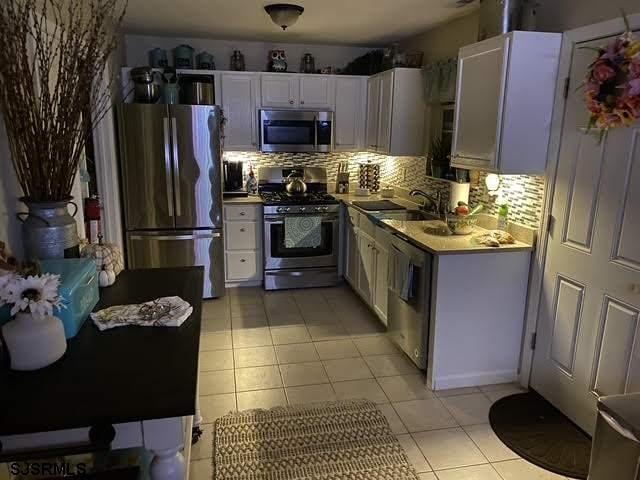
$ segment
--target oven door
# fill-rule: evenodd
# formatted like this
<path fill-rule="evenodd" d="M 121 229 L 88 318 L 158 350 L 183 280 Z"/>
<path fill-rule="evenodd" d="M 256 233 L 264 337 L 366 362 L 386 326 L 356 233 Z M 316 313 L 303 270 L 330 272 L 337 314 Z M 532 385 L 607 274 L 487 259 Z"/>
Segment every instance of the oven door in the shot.
<path fill-rule="evenodd" d="M 285 243 L 285 233 L 284 216 L 265 215 L 265 221 L 264 236 L 265 270 L 325 267 L 334 267 L 338 265 L 339 247 L 339 222 L 337 214 L 323 214 L 321 224 L 321 244 L 315 248 L 286 248 Z"/>
<path fill-rule="evenodd" d="M 260 137 L 261 151 L 266 152 L 332 152 L 333 140 L 333 112 L 322 112 L 295 110 L 260 110 Z"/>

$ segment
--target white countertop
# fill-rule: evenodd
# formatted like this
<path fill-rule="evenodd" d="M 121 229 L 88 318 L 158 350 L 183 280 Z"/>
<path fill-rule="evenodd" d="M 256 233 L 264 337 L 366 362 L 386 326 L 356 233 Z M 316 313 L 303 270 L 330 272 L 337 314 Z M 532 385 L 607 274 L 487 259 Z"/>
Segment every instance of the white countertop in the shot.
<path fill-rule="evenodd" d="M 490 232 L 489 230 L 479 227 L 474 227 L 474 232 L 469 235 L 457 235 L 445 236 L 429 234 L 424 231 L 424 221 L 409 221 L 382 219 L 376 219 L 374 215 L 354 205 L 353 202 L 359 202 L 389 200 L 397 204 L 414 210 L 420 206 L 414 202 L 400 197 L 384 198 L 380 195 L 360 196 L 352 194 L 336 194 L 333 196 L 386 227 L 402 235 L 418 247 L 431 253 L 440 255 L 455 254 L 487 253 L 533 251 L 532 245 L 516 240 L 515 244 L 505 244 L 498 247 L 490 247 L 478 244 L 472 240 L 477 235 Z"/>
<path fill-rule="evenodd" d="M 254 195 L 250 195 L 246 197 L 231 197 L 223 199 L 223 204 L 227 205 L 240 204 L 262 204 L 263 202 L 260 196 Z"/>

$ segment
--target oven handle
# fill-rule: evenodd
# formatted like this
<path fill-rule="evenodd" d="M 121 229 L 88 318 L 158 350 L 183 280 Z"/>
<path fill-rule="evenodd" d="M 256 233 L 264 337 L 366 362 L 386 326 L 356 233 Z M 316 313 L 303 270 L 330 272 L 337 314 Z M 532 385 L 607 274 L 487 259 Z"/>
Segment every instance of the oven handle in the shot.
<path fill-rule="evenodd" d="M 264 216 L 265 223 L 270 224 L 279 224 L 284 222 L 285 216 Z M 323 222 L 327 221 L 336 222 L 340 219 L 337 215 L 329 214 L 331 215 L 316 215 L 320 216 Z M 310 216 L 317 216 L 315 215 L 307 215 Z M 305 216 L 304 214 L 300 216 Z"/>

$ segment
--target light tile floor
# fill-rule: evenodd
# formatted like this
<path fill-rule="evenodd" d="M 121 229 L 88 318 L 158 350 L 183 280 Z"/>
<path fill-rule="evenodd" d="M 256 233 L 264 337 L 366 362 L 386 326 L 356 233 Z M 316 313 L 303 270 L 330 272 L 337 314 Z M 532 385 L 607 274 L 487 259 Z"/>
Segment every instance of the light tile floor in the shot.
<path fill-rule="evenodd" d="M 503 396 L 520 391 L 520 387 L 512 384 L 434 392 L 425 386 L 423 374 L 385 337 L 383 325 L 346 285 L 335 288 L 266 292 L 258 288 L 231 289 L 225 298 L 204 302 L 201 348 L 200 406 L 204 421 L 204 436 L 192 451 L 190 480 L 211 480 L 212 422 L 229 411 L 355 398 L 367 398 L 379 405 L 422 480 L 565 480 L 560 476 L 547 472 L 521 459 L 499 441 L 488 424 L 488 412 L 492 403 Z"/>

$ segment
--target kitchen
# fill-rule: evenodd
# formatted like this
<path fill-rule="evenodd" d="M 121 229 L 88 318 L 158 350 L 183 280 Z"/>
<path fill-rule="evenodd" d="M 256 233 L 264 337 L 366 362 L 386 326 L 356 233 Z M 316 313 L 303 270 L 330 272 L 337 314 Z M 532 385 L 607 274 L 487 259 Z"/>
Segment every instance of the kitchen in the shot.
<path fill-rule="evenodd" d="M 296 36 L 307 18 L 317 13 L 309 4 L 288 15 L 278 44 L 228 32 L 217 37 L 183 30 L 182 36 L 166 34 L 160 16 L 145 25 L 135 4 L 123 40 L 116 92 L 119 100 L 94 133 L 102 211 L 102 234 L 124 251 L 128 269 L 204 266 L 199 394 L 194 423 L 203 436 L 187 453 L 189 478 L 211 478 L 214 421 L 228 412 L 363 397 L 377 403 L 420 478 L 581 478 L 581 471 L 546 464 L 507 438 L 489 413 L 494 402 L 533 387 L 589 435 L 594 434 L 595 398 L 585 408 L 591 416 L 573 412 L 535 379 L 535 349 L 542 331 L 536 323 L 546 287 L 545 268 L 551 222 L 565 222 L 565 240 L 589 227 L 553 210 L 553 175 L 548 160 L 560 150 L 558 105 L 575 91 L 564 94 L 563 35 L 556 32 L 601 20 L 599 16 L 558 20 L 572 8 L 540 6 L 538 29 L 500 32 L 499 19 L 486 0 L 480 7 L 460 2 L 455 15 L 438 6 L 442 18 L 421 35 L 401 36 L 375 68 L 370 43 L 351 41 L 342 46 L 317 45 L 322 36 Z M 553 293 L 556 306 L 581 283 L 567 280 Z M 631 379 L 637 374 L 630 355 L 606 366 L 608 373 L 623 365 Z M 632 380 L 625 385 L 597 390 L 607 394 L 634 392 Z M 258 6 L 255 10 L 276 30 L 284 23 Z M 570 302 L 561 316 L 562 328 L 572 329 Z M 591 203 L 588 190 L 578 190 L 576 202 Z M 602 323 L 599 342 L 611 342 Z M 556 345 L 558 356 L 569 355 L 566 345 Z M 423 62 L 410 64 L 418 51 L 425 53 Z M 366 59 L 370 75 L 358 69 Z"/>

